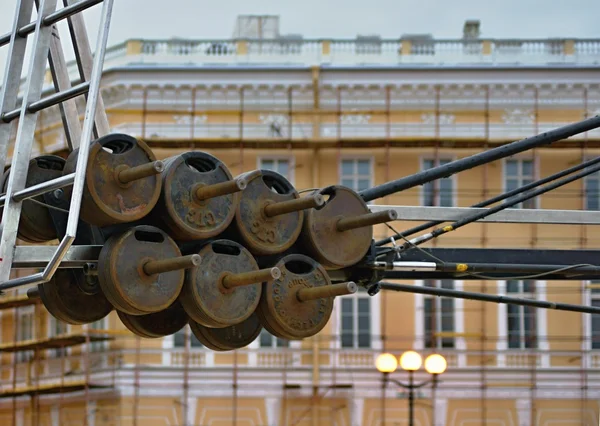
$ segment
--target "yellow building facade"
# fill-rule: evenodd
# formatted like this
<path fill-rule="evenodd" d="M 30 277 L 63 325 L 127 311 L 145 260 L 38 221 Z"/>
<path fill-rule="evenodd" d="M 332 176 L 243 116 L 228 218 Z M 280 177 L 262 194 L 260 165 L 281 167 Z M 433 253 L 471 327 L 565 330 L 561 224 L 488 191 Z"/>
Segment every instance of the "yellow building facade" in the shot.
<path fill-rule="evenodd" d="M 363 292 L 338 298 L 330 322 L 320 334 L 304 341 L 282 341 L 264 332 L 250 347 L 227 353 L 208 351 L 186 330 L 162 339 L 139 339 L 127 331 L 113 311 L 104 321 L 84 326 L 69 326 L 51 318 L 42 306 L 16 293 L 1 304 L 2 363 L 0 413 L 2 425 L 86 425 L 336 426 L 408 424 L 407 393 L 390 385 L 385 388 L 373 363 L 384 350 L 398 355 L 407 350 L 445 355 L 449 365 L 436 389 L 426 386 L 417 392 L 415 419 L 417 425 L 597 425 L 600 412 L 600 320 L 589 315 L 400 293 L 381 293 L 372 297 Z M 204 150 L 220 158 L 234 175 L 258 168 L 269 168 L 286 176 L 300 190 L 339 183 L 359 190 L 600 113 L 600 40 L 405 40 L 240 40 L 210 41 L 180 40 L 130 40 L 108 50 L 101 92 L 112 131 L 126 133 L 146 141 L 160 160 L 188 150 Z M 600 153 L 600 131 L 594 131 L 375 201 L 385 205 L 466 207 L 505 191 L 575 165 Z M 485 248 L 599 248 L 600 234 L 593 226 L 573 225 L 477 223 L 440 238 L 427 246 Z M 536 298 L 561 302 L 600 305 L 600 295 L 593 283 L 580 281 L 486 280 L 417 280 L 413 284 Z M 538 197 L 520 208 L 600 210 L 600 178 L 598 174 Z M 36 142 L 37 153 L 68 154 L 58 107 L 40 113 Z M 419 223 L 399 220 L 391 224 L 400 231 Z M 377 226 L 376 239 L 391 235 L 389 228 Z M 392 377 L 405 382 L 407 375 L 399 370 Z M 415 379 L 429 379 L 421 369 Z"/>

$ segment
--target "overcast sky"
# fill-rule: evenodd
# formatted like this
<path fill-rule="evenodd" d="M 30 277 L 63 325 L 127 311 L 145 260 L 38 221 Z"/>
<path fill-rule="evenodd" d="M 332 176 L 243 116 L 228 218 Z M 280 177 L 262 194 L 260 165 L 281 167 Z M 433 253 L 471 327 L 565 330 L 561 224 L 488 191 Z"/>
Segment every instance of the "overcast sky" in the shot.
<path fill-rule="evenodd" d="M 600 0 L 336 0 L 236 0 L 214 1 L 190 0 L 115 0 L 109 45 L 115 44 L 129 38 L 169 38 L 173 37 L 204 38 L 230 38 L 233 32 L 236 16 L 240 14 L 271 14 L 280 16 L 280 33 L 302 34 L 306 38 L 353 38 L 358 34 L 378 34 L 385 38 L 396 38 L 405 33 L 431 33 L 437 38 L 453 38 L 461 36 L 465 19 L 480 19 L 483 37 L 500 38 L 600 37 Z M 0 33 L 5 34 L 11 27 L 16 0 L 0 0 Z M 94 43 L 101 5 L 96 5 L 85 14 L 90 36 Z M 7 47 L 0 47 L 0 76 L 3 74 Z"/>

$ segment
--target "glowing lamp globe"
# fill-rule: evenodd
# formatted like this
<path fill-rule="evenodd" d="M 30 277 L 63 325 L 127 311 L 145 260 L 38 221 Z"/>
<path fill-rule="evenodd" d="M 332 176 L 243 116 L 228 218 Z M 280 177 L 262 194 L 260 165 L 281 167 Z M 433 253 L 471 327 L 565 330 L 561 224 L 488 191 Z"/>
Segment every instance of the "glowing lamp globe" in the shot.
<path fill-rule="evenodd" d="M 427 357 L 425 361 L 425 368 L 428 373 L 433 374 L 441 374 L 446 371 L 447 366 L 447 362 L 443 356 L 438 354 L 432 354 Z"/>
<path fill-rule="evenodd" d="M 376 367 L 379 372 L 384 373 L 390 373 L 394 372 L 397 368 L 398 364 L 397 358 L 393 355 L 389 353 L 383 353 L 378 356 L 376 360 Z"/>
<path fill-rule="evenodd" d="M 422 363 L 422 359 L 421 355 L 414 351 L 407 351 L 402 354 L 400 358 L 400 364 L 403 370 L 410 371 L 416 371 L 421 367 Z"/>

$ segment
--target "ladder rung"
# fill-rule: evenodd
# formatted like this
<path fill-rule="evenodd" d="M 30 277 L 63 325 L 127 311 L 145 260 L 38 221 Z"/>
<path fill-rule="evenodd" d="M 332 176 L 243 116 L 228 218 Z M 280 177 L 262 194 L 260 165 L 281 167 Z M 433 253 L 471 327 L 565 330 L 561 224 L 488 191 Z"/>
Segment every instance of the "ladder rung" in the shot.
<path fill-rule="evenodd" d="M 102 2 L 104 0 L 82 0 L 82 1 L 63 8 L 46 16 L 43 20 L 43 25 L 48 26 L 52 25 L 74 14 L 82 11 L 97 4 Z M 31 22 L 17 30 L 17 34 L 21 37 L 24 37 L 31 33 L 35 30 L 35 22 Z M 0 46 L 10 43 L 11 32 L 0 37 Z"/>
<path fill-rule="evenodd" d="M 17 202 L 43 194 L 50 191 L 68 186 L 73 184 L 75 176 L 75 173 L 71 173 L 48 181 L 40 183 L 16 192 L 13 196 L 13 200 Z M 0 207 L 5 205 L 6 198 L 6 194 L 0 195 Z"/>
<path fill-rule="evenodd" d="M 89 90 L 89 82 L 83 82 L 64 91 L 56 93 L 40 100 L 32 103 L 29 105 L 27 111 L 30 113 L 34 113 L 46 108 L 75 97 L 85 93 Z M 19 117 L 21 108 L 16 109 L 3 114 L 2 115 L 2 120 L 7 123 Z"/>

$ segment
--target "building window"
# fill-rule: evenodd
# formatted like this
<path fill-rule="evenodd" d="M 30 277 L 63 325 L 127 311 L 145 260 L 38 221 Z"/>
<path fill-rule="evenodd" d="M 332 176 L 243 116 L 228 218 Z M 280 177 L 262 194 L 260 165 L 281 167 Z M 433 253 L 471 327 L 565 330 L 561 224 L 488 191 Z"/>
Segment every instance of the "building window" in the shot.
<path fill-rule="evenodd" d="M 590 314 L 591 328 L 591 349 L 600 349 L 600 314 Z M 591 306 L 600 307 L 600 280 L 593 280 L 589 282 L 591 286 L 590 291 L 590 302 Z"/>
<path fill-rule="evenodd" d="M 54 337 L 63 335 L 68 333 L 68 324 L 50 315 L 49 328 L 49 337 Z M 55 357 L 59 357 L 66 354 L 67 352 L 66 348 L 63 347 L 61 348 L 54 349 L 52 353 L 53 353 Z"/>
<path fill-rule="evenodd" d="M 32 306 L 29 307 L 17 309 L 18 320 L 16 341 L 20 342 L 34 339 L 34 310 Z M 15 353 L 17 362 L 27 362 L 33 357 L 33 351 L 19 351 Z"/>
<path fill-rule="evenodd" d="M 185 335 L 186 329 L 189 329 L 189 326 L 187 326 L 180 330 L 173 335 L 173 344 L 175 348 L 185 348 Z M 189 334 L 190 340 L 190 348 L 204 348 L 204 345 L 198 340 L 194 334 L 190 330 Z"/>
<path fill-rule="evenodd" d="M 107 321 L 107 317 L 104 318 L 89 324 L 88 326 L 89 330 L 108 330 Z M 107 346 L 105 341 L 96 341 L 94 342 L 90 342 L 90 350 L 93 352 L 100 352 L 106 349 Z M 90 336 L 99 335 L 98 333 L 90 332 Z"/>
<path fill-rule="evenodd" d="M 373 176 L 372 163 L 369 159 L 343 159 L 341 163 L 341 175 L 340 184 L 356 191 L 361 191 L 370 188 Z"/>
<path fill-rule="evenodd" d="M 424 296 L 423 304 L 424 310 L 424 347 L 440 349 L 443 348 L 455 348 L 455 337 L 451 334 L 455 333 L 455 300 L 451 298 L 443 298 L 432 296 Z M 424 286 L 448 289 L 454 289 L 454 280 L 424 280 Z"/>
<path fill-rule="evenodd" d="M 422 188 L 423 202 L 423 206 L 430 206 L 453 207 L 454 205 L 453 195 L 454 187 L 454 180 L 452 176 L 443 178 L 430 182 L 424 184 Z M 447 159 L 438 159 L 437 161 L 433 159 L 424 159 L 422 163 L 422 169 L 425 170 L 450 163 L 453 160 Z"/>
<path fill-rule="evenodd" d="M 260 334 L 259 339 L 259 343 L 261 348 L 273 348 L 286 347 L 286 348 L 290 346 L 290 341 L 285 339 L 281 339 L 276 337 L 271 334 L 265 329 L 263 329 Z"/>
<path fill-rule="evenodd" d="M 505 163 L 505 191 L 510 191 L 531 183 L 534 181 L 534 160 L 530 159 L 508 159 Z M 531 209 L 536 208 L 536 197 L 530 199 L 511 207 L 512 208 L 524 208 Z M 506 203 L 512 201 L 515 197 L 507 199 Z"/>
<path fill-rule="evenodd" d="M 282 175 L 289 181 L 293 184 L 292 161 L 288 158 L 261 158 L 259 164 L 259 169 L 270 170 L 278 173 Z"/>
<path fill-rule="evenodd" d="M 585 207 L 588 210 L 600 210 L 600 171 L 584 177 Z"/>
<path fill-rule="evenodd" d="M 371 304 L 371 299 L 364 288 L 359 287 L 359 291 L 355 295 L 339 297 L 341 304 L 341 318 L 340 322 L 341 328 L 340 332 L 341 338 L 341 348 L 370 348 L 372 343 L 371 318 L 372 313 Z"/>
<path fill-rule="evenodd" d="M 509 349 L 523 349 L 536 348 L 538 339 L 537 332 L 538 321 L 536 308 L 529 306 L 525 306 L 506 304 L 507 314 L 507 345 Z M 535 280 L 510 280 L 506 282 L 506 292 L 508 296 L 532 299 L 536 298 Z"/>

